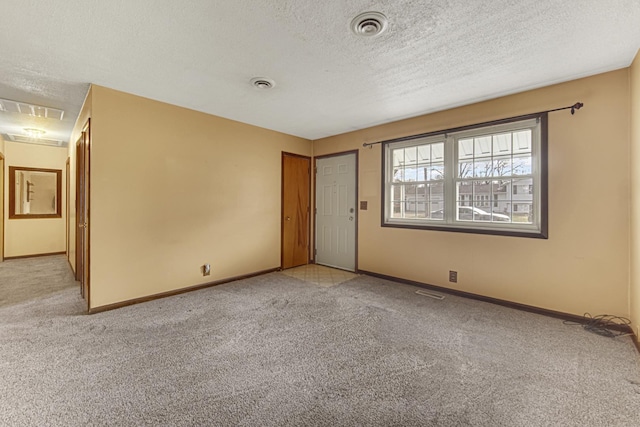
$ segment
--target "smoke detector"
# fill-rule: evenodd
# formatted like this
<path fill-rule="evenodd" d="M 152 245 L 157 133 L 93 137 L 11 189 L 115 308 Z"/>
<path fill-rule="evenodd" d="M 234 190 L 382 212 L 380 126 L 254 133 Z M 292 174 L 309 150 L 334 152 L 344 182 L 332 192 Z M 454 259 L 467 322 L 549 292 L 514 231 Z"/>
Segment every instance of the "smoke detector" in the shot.
<path fill-rule="evenodd" d="M 251 84 L 257 89 L 262 90 L 267 90 L 272 88 L 275 86 L 275 82 L 272 80 L 267 78 L 261 77 L 257 77 L 250 80 Z"/>
<path fill-rule="evenodd" d="M 371 37 L 376 36 L 385 31 L 388 25 L 388 19 L 384 14 L 377 12 L 365 12 L 355 17 L 351 22 L 351 29 L 354 34 L 361 36 Z"/>

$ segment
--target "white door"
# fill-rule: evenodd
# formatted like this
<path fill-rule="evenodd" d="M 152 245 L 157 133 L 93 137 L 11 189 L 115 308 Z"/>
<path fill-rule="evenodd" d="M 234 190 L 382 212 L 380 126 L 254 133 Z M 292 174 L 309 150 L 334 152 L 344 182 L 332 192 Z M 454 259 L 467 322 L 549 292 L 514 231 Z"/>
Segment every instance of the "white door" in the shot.
<path fill-rule="evenodd" d="M 356 229 L 357 225 L 356 204 L 356 153 L 352 153 L 330 157 L 316 159 L 316 263 L 351 271 L 356 271 Z"/>

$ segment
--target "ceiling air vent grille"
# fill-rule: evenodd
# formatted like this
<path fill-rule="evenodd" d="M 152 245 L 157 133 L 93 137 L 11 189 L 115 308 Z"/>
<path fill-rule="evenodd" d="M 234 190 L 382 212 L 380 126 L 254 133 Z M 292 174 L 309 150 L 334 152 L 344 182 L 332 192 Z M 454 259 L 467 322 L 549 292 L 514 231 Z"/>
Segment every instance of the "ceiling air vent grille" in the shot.
<path fill-rule="evenodd" d="M 388 25 L 388 19 L 384 14 L 377 12 L 366 12 L 355 17 L 351 22 L 351 30 L 356 35 L 369 37 L 376 36 L 384 32 Z"/>
<path fill-rule="evenodd" d="M 0 111 L 12 113 L 25 114 L 34 117 L 40 117 L 61 120 L 64 118 L 64 110 L 59 109 L 21 102 L 4 99 L 0 99 Z"/>
<path fill-rule="evenodd" d="M 267 78 L 261 77 L 258 77 L 251 79 L 250 83 L 256 88 L 262 90 L 267 90 L 272 88 L 275 86 L 275 82 L 272 80 Z"/>

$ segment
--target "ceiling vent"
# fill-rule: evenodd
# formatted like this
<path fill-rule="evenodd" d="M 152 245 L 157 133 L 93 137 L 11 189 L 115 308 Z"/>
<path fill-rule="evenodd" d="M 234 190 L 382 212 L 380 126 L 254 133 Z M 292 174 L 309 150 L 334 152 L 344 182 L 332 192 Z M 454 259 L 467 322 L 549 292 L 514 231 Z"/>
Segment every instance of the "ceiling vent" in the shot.
<path fill-rule="evenodd" d="M 64 116 L 64 111 L 62 110 L 43 106 L 4 99 L 0 99 L 0 111 L 5 112 L 23 114 L 33 117 L 39 117 L 62 120 Z"/>
<path fill-rule="evenodd" d="M 58 147 L 62 147 L 66 146 L 66 143 L 60 140 L 49 139 L 40 137 L 39 138 L 31 137 L 23 135 L 10 134 L 6 134 L 9 140 L 15 142 L 32 144 L 50 146 Z"/>
<path fill-rule="evenodd" d="M 266 78 L 261 77 L 257 77 L 250 80 L 251 84 L 256 88 L 261 90 L 265 90 L 273 88 L 275 86 L 275 82 L 273 80 Z"/>
<path fill-rule="evenodd" d="M 351 22 L 351 30 L 356 35 L 369 37 L 376 36 L 385 31 L 388 25 L 388 19 L 384 14 L 377 12 L 365 12 L 355 17 Z"/>

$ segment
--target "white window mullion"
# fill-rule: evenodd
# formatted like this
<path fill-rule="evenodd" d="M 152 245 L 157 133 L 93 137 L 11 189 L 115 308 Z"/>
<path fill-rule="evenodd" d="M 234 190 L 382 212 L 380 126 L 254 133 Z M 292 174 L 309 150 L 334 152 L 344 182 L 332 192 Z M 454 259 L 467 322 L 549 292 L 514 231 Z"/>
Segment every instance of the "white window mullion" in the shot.
<path fill-rule="evenodd" d="M 445 210 L 445 214 L 444 219 L 447 224 L 453 224 L 455 217 L 457 190 L 456 180 L 457 172 L 457 165 L 455 160 L 457 157 L 457 148 L 455 145 L 453 137 L 445 135 L 445 173 L 444 188 Z"/>

